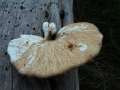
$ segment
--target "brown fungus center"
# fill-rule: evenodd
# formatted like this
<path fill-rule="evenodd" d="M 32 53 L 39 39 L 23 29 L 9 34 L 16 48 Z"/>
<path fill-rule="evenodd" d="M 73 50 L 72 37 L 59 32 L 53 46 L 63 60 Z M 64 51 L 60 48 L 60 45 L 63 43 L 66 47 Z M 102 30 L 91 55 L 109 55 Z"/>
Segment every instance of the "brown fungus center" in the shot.
<path fill-rule="evenodd" d="M 57 36 L 57 33 L 53 34 L 51 33 L 53 32 L 50 32 L 47 38 L 48 41 L 56 40 Z"/>
<path fill-rule="evenodd" d="M 53 33 L 52 31 L 54 30 L 51 28 L 50 27 L 48 31 L 48 35 L 46 39 L 46 40 L 50 41 L 58 39 L 57 38 L 57 32 Z"/>

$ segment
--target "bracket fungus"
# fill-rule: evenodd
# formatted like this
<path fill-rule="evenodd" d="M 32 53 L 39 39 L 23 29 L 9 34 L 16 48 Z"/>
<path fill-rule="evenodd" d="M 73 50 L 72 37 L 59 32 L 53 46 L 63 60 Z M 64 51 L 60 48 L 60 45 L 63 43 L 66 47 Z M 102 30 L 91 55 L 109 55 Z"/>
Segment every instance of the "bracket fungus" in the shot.
<path fill-rule="evenodd" d="M 85 22 L 70 24 L 61 28 L 57 33 L 56 25 L 53 23 L 44 22 L 43 25 L 43 27 L 44 37 L 42 37 L 34 35 L 21 35 L 19 38 L 11 40 L 8 45 L 8 49 L 7 50 L 10 57 L 10 59 L 12 63 L 17 69 L 20 73 L 25 74 L 30 76 L 45 77 L 53 76 L 59 74 L 60 74 L 74 67 L 80 66 L 81 65 L 87 62 L 97 55 L 99 52 L 101 48 L 102 44 L 103 35 L 101 34 L 96 26 L 90 23 Z"/>

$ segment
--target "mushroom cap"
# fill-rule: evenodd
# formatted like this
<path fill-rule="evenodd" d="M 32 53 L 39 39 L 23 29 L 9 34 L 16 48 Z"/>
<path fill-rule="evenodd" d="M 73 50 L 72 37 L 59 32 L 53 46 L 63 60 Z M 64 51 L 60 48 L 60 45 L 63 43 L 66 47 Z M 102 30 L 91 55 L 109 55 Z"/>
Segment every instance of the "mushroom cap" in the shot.
<path fill-rule="evenodd" d="M 70 24 L 61 28 L 57 34 L 57 38 L 54 40 L 44 40 L 42 37 L 33 35 L 21 35 L 21 37 L 20 38 L 11 40 L 8 46 L 8 53 L 10 56 L 12 64 L 13 63 L 20 73 L 32 76 L 43 77 L 47 77 L 55 75 L 60 74 L 74 67 L 80 66 L 81 65 L 87 62 L 97 55 L 99 52 L 102 45 L 102 43 L 103 35 L 101 34 L 96 26 L 92 24 L 84 22 L 80 23 L 78 23 Z"/>

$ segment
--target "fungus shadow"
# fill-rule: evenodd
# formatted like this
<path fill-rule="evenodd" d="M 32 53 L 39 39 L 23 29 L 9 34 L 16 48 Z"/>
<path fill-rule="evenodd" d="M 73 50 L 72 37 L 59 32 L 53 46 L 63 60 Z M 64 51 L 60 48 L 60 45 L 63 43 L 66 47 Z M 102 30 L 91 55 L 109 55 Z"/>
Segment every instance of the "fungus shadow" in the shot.
<path fill-rule="evenodd" d="M 75 83 L 74 80 L 74 76 L 79 73 L 75 72 L 77 71 L 76 68 L 71 68 L 73 69 L 69 70 L 65 73 L 58 75 L 46 78 L 41 78 L 33 76 L 29 76 L 20 74 L 13 64 L 11 64 L 12 70 L 12 78 L 13 88 L 16 88 L 18 90 L 29 90 L 27 89 L 32 90 L 58 90 L 59 88 L 63 88 L 65 87 L 67 83 L 64 82 L 66 81 L 70 83 L 71 83 Z M 74 84 L 73 84 L 73 88 L 74 88 Z"/>

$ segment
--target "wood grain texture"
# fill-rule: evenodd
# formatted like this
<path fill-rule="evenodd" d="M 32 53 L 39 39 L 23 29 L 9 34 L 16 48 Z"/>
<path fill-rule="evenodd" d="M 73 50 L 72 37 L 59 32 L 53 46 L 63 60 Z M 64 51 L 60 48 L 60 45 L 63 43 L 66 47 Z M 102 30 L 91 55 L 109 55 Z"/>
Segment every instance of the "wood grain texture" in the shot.
<path fill-rule="evenodd" d="M 78 70 L 76 69 L 73 70 L 68 72 L 63 75 L 52 78 L 51 77 L 51 82 L 50 80 L 51 83 L 52 88 L 53 86 L 53 90 L 79 90 L 79 85 Z M 73 5 L 73 0 L 59 0 L 59 6 L 60 10 L 59 11 L 63 10 L 64 16 L 62 16 L 63 18 L 62 18 L 59 16 L 61 19 L 64 19 L 60 21 L 57 22 L 60 22 L 64 25 L 71 23 L 73 23 L 73 13 L 72 8 L 73 10 L 73 6 L 72 3 Z M 52 1 L 56 1 L 58 0 L 54 0 Z M 54 18 L 59 18 L 57 17 L 56 17 Z M 56 12 L 58 12 L 57 10 Z"/>
<path fill-rule="evenodd" d="M 28 0 L 1 0 L 0 3 L 0 90 L 79 90 L 79 83 L 77 70 L 74 70 L 70 71 L 63 75 L 47 79 L 39 79 L 35 77 L 30 77 L 24 76 L 18 73 L 14 66 L 10 64 L 9 58 L 6 52 L 7 46 L 9 41 L 14 38 L 19 37 L 20 34 L 28 34 L 43 35 L 41 27 L 43 22 L 46 21 L 51 21 L 56 23 L 57 24 L 57 28 L 60 28 L 62 24 L 65 25 L 73 22 L 73 15 L 72 8 L 73 0 Z M 64 12 L 63 13 L 63 20 L 62 22 L 60 14 L 61 8 Z M 54 86 L 54 82 L 55 84 L 57 86 Z"/>

